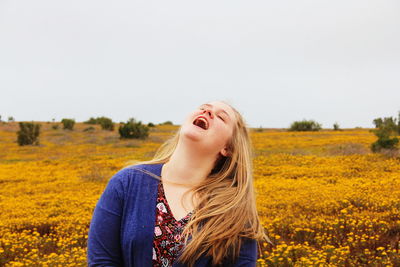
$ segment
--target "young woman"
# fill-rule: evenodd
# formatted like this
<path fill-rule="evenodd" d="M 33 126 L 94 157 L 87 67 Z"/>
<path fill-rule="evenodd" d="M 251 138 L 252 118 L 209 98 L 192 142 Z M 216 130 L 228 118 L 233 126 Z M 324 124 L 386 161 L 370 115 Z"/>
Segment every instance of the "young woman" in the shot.
<path fill-rule="evenodd" d="M 189 115 L 176 134 L 161 147 L 153 160 L 137 165 L 129 166 L 116 173 L 109 181 L 95 208 L 90 226 L 88 240 L 88 266 L 198 266 L 255 266 L 257 258 L 257 241 L 268 240 L 259 219 L 256 208 L 252 177 L 252 154 L 248 130 L 241 115 L 231 106 L 223 102 L 217 101 L 203 104 Z"/>

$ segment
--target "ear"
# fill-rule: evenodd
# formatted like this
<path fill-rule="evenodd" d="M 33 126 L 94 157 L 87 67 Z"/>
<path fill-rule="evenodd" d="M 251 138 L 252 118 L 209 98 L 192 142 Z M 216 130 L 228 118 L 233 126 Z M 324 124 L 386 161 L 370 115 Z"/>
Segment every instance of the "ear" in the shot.
<path fill-rule="evenodd" d="M 230 156 L 230 153 L 226 147 L 224 148 L 220 151 L 220 152 L 222 156 L 226 157 Z"/>

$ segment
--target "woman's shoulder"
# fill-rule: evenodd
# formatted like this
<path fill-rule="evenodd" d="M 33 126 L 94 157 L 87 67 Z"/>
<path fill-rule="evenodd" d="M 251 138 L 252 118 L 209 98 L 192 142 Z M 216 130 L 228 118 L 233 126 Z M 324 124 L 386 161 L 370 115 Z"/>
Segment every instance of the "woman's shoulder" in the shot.
<path fill-rule="evenodd" d="M 125 167 L 119 171 L 123 175 L 124 175 L 141 174 L 139 175 L 145 174 L 150 175 L 150 176 L 159 178 L 161 174 L 161 169 L 163 164 L 134 164 L 136 165 L 132 165 Z"/>
<path fill-rule="evenodd" d="M 123 168 L 116 172 L 111 179 L 123 184 L 125 186 L 130 186 L 130 185 L 143 182 L 143 180 L 149 180 L 149 179 L 137 179 L 140 178 L 145 177 L 160 178 L 161 172 L 162 164 L 137 164 L 135 165 L 131 165 Z M 155 179 L 150 179 L 151 180 Z"/>

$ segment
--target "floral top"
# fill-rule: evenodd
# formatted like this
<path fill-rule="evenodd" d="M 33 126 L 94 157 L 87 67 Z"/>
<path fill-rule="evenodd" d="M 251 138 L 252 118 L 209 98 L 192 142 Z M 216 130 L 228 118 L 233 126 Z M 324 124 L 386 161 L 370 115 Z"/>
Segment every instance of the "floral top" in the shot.
<path fill-rule="evenodd" d="M 174 218 L 167 201 L 164 193 L 164 189 L 161 180 L 158 186 L 158 193 L 156 207 L 156 220 L 154 232 L 153 247 L 153 254 L 152 261 L 154 267 L 171 267 L 183 246 L 183 240 L 180 240 L 182 231 L 192 215 L 191 211 L 184 217 L 178 221 Z"/>

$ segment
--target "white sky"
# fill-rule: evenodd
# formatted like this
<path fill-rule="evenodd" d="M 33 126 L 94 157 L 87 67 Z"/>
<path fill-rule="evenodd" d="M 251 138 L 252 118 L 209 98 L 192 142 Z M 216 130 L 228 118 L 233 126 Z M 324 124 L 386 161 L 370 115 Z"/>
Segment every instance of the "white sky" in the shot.
<path fill-rule="evenodd" d="M 154 1 L 150 0 L 130 1 L 78 0 L 60 1 L 48 0 L 22 1 L 0 0 L 0 114 L 3 120 L 12 115 L 17 120 L 45 121 L 67 117 L 82 121 L 94 116 L 107 116 L 118 122 L 133 117 L 144 122 L 162 122 L 168 120 L 180 124 L 189 112 L 203 102 L 215 100 L 227 100 L 241 112 L 251 127 L 288 127 L 293 120 L 313 119 L 330 129 L 335 121 L 342 127 L 372 127 L 372 120 L 377 117 L 396 116 L 400 108 L 400 1 L 337 0 L 227 1 Z"/>

